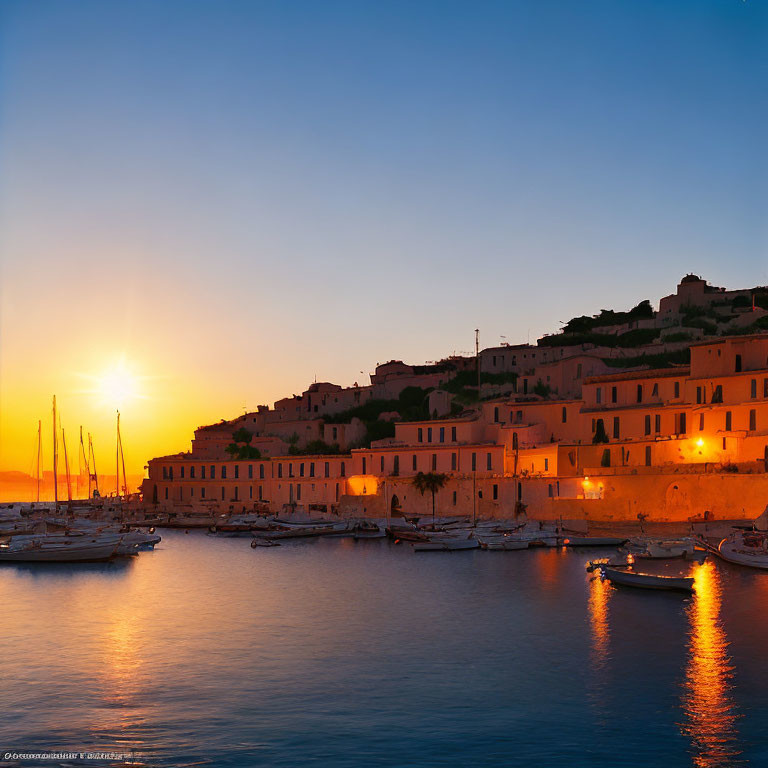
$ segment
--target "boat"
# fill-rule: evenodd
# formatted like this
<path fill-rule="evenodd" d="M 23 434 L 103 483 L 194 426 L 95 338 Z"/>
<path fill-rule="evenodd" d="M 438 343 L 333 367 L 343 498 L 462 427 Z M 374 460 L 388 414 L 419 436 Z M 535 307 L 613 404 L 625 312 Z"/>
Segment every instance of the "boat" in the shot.
<path fill-rule="evenodd" d="M 479 542 L 475 539 L 437 539 L 429 541 L 415 542 L 412 544 L 414 552 L 435 551 L 449 551 L 466 550 L 479 548 Z"/>
<path fill-rule="evenodd" d="M 493 551 L 513 551 L 526 550 L 529 546 L 529 542 L 525 541 L 514 540 L 510 538 L 502 537 L 496 539 L 487 538 L 487 539 L 478 538 L 479 545 L 483 549 Z"/>
<path fill-rule="evenodd" d="M 745 531 L 739 530 L 722 540 L 716 548 L 708 546 L 706 548 L 727 562 L 759 569 L 768 570 L 768 534 L 758 531 Z"/>
<path fill-rule="evenodd" d="M 560 546 L 579 547 L 619 547 L 626 543 L 628 538 L 591 536 L 578 536 L 564 535 L 559 538 L 558 542 Z"/>
<path fill-rule="evenodd" d="M 259 537 L 254 537 L 251 542 L 251 548 L 267 547 L 271 547 L 280 546 L 280 543 L 278 541 L 274 541 L 270 539 Z"/>
<path fill-rule="evenodd" d="M 360 520 L 354 527 L 354 531 L 353 535 L 356 540 L 361 539 L 369 539 L 386 537 L 386 531 L 377 524 L 369 520 Z"/>
<path fill-rule="evenodd" d="M 601 577 L 608 580 L 612 583 L 624 586 L 629 586 L 647 589 L 667 590 L 692 592 L 694 587 L 694 579 L 690 577 L 678 577 L 657 575 L 614 569 L 601 564 L 600 569 Z"/>
<path fill-rule="evenodd" d="M 67 536 L 17 536 L 0 540 L 0 562 L 80 562 L 108 560 L 116 554 L 121 540 L 115 537 Z"/>
<path fill-rule="evenodd" d="M 302 526 L 296 525 L 292 525 L 288 527 L 271 530 L 256 530 L 252 532 L 254 537 L 270 539 L 284 539 L 310 537 L 329 535 L 338 535 L 346 532 L 350 529 L 348 524 L 345 520 L 344 522 L 306 525 Z"/>
<path fill-rule="evenodd" d="M 635 556 L 644 559 L 669 559 L 693 555 L 695 547 L 693 541 L 688 539 L 681 540 L 649 540 L 645 542 L 644 549 L 635 553 Z"/>

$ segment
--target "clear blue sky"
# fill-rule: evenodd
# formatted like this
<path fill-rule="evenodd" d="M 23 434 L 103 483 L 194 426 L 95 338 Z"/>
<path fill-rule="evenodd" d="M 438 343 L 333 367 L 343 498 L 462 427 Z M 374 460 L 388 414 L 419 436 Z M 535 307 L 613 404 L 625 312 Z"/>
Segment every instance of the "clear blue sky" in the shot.
<path fill-rule="evenodd" d="M 259 402 L 303 388 L 314 376 L 350 384 L 378 361 L 398 356 L 416 362 L 471 348 L 475 326 L 484 345 L 533 339 L 574 315 L 658 299 L 691 269 L 728 288 L 767 282 L 768 156 L 768 4 L 751 0 L 528 0 L 524 2 L 305 2 L 6 0 L 0 6 L 0 128 L 3 331 L 7 345 L 21 333 L 45 355 L 52 295 L 62 292 L 67 318 L 57 327 L 74 348 L 99 338 L 174 365 L 192 365 L 191 377 L 222 365 L 229 384 L 216 397 Z M 40 326 L 19 319 L 33 301 Z"/>

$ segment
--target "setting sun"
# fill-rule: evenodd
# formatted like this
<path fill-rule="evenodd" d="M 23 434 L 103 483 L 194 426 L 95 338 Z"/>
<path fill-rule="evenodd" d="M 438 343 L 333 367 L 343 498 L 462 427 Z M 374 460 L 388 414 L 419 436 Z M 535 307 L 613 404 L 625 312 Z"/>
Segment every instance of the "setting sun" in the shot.
<path fill-rule="evenodd" d="M 123 360 L 119 360 L 100 374 L 87 377 L 92 385 L 88 392 L 97 396 L 101 405 L 113 408 L 121 408 L 131 401 L 144 397 L 140 386 L 141 378 Z"/>

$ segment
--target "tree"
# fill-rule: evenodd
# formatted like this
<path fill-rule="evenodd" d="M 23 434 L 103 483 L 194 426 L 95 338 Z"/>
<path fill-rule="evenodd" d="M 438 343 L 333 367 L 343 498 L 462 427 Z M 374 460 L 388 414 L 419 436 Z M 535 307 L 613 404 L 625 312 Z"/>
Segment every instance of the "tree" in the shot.
<path fill-rule="evenodd" d="M 435 498 L 438 491 L 446 485 L 448 478 L 447 474 L 434 472 L 425 473 L 420 471 L 413 479 L 414 486 L 420 492 L 422 496 L 428 491 L 432 494 L 432 520 L 434 525 L 435 517 Z"/>
<path fill-rule="evenodd" d="M 232 438 L 235 443 L 242 443 L 249 444 L 252 439 L 252 433 L 246 429 L 241 427 L 233 433 Z"/>

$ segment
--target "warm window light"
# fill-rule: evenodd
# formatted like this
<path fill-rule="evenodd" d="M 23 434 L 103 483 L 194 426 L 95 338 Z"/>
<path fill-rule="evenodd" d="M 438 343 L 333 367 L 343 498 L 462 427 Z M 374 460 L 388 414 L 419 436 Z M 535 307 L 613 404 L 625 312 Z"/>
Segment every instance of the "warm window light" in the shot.
<path fill-rule="evenodd" d="M 699 448 L 703 447 L 704 443 L 704 442 L 702 438 L 698 438 L 696 442 L 696 444 Z"/>

